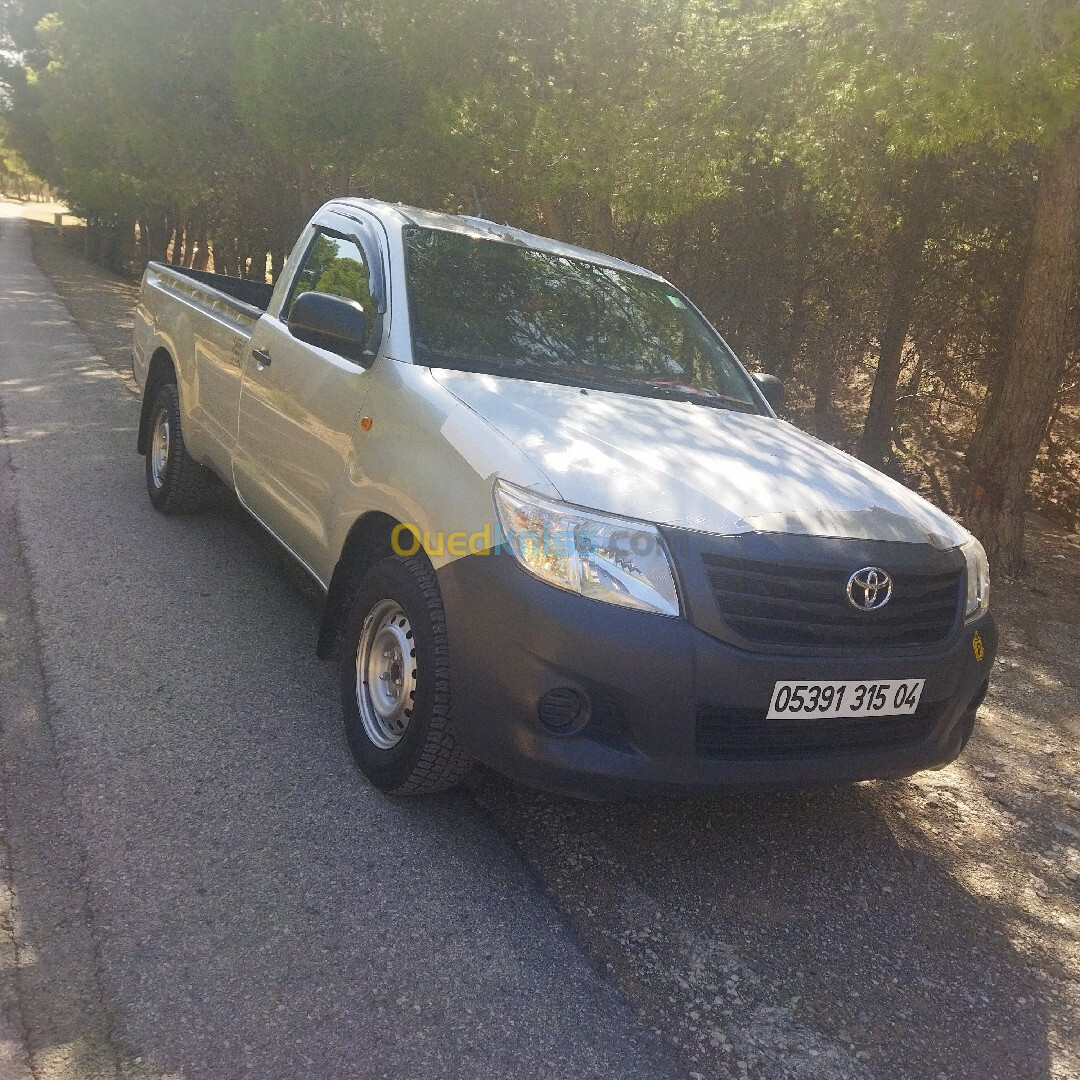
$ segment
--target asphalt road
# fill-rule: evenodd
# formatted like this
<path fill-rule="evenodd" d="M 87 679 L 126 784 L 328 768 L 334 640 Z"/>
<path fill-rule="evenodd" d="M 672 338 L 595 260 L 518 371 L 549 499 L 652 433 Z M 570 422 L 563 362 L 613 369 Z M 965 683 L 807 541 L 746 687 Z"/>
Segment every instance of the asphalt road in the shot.
<path fill-rule="evenodd" d="M 27 1077 L 27 1045 L 39 1080 L 61 1077 L 636 1077 L 970 1080 L 1080 1077 L 1080 916 L 1076 739 L 1080 728 L 1080 641 L 1052 606 L 1033 609 L 1039 637 L 1021 629 L 1016 588 L 996 593 L 1008 616 L 1001 662 L 977 737 L 957 765 L 904 783 L 687 801 L 592 805 L 529 791 L 481 771 L 465 791 L 432 801 L 397 801 L 375 794 L 352 769 L 339 728 L 334 671 L 313 659 L 317 601 L 304 577 L 228 496 L 200 518 L 162 519 L 149 508 L 133 443 L 137 406 L 121 373 L 132 290 L 52 247 L 45 255 L 88 339 L 32 264 L 25 225 L 0 221 L 0 731 L 6 843 L 0 846 L 0 1079 Z"/>
<path fill-rule="evenodd" d="M 384 798 L 353 770 L 339 727 L 334 671 L 314 658 L 316 602 L 250 523 L 229 504 L 200 518 L 165 520 L 150 509 L 134 447 L 138 405 L 116 374 L 99 360 L 31 259 L 28 226 L 10 217 L 0 223 L 0 495 L 3 766 L 15 971 L 4 971 L 9 1061 L 3 1075 L 19 1076 L 18 1029 L 24 1028 L 39 1080 L 49 1077 L 478 1077 L 662 1077 L 684 1074 L 669 1047 L 641 1026 L 619 991 L 603 979 L 529 869 L 464 792 L 421 802 Z"/>

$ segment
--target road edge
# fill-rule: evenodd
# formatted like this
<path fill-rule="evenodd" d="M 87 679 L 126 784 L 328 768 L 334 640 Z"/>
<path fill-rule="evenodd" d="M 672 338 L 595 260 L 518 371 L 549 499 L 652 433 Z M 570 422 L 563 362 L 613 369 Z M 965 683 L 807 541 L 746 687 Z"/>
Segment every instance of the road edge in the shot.
<path fill-rule="evenodd" d="M 11 982 L 26 1059 L 27 1075 L 36 1080 L 113 1080 L 120 1076 L 120 1062 L 101 972 L 100 954 L 93 928 L 93 906 L 86 873 L 86 849 L 76 813 L 70 802 L 52 724 L 31 571 L 25 556 L 25 539 L 18 513 L 14 467 L 4 403 L 0 397 L 0 591 L 0 659 L 6 692 L 0 697 L 0 808 L 3 818 L 4 885 L 10 889 L 8 917 L 0 921 L 0 945 L 14 961 Z"/>

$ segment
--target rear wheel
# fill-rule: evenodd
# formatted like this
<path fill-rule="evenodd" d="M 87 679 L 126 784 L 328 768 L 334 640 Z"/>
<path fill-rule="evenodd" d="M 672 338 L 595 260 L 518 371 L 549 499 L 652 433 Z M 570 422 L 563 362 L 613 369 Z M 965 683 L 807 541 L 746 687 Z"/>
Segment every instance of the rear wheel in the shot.
<path fill-rule="evenodd" d="M 344 722 L 350 749 L 359 769 L 380 789 L 395 793 L 434 793 L 448 789 L 464 778 L 472 762 L 456 741 L 450 718 L 450 677 L 445 615 L 434 572 L 424 559 L 392 557 L 378 562 L 363 580 L 352 603 L 344 638 L 341 666 L 341 688 Z"/>
<path fill-rule="evenodd" d="M 182 435 L 178 389 L 174 382 L 166 382 L 157 389 L 149 415 L 149 437 L 146 456 L 146 483 L 150 500 L 157 511 L 168 514 L 198 511 L 205 505 L 211 478 L 211 473 L 188 454 Z"/>

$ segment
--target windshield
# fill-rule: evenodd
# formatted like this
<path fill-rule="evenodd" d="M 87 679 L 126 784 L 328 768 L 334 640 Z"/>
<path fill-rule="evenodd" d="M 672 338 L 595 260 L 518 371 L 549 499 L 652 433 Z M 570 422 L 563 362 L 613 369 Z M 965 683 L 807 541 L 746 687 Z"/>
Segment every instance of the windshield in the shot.
<path fill-rule="evenodd" d="M 637 274 L 532 249 L 516 243 L 412 226 L 404 232 L 414 360 L 419 364 L 682 400 L 754 413 L 763 411 L 746 373 L 712 328 L 670 285 Z"/>

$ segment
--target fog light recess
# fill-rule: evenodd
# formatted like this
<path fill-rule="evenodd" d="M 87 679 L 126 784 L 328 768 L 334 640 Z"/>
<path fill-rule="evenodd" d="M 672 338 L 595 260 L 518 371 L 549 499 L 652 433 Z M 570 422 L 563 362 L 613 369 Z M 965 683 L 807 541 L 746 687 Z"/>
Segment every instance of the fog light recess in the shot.
<path fill-rule="evenodd" d="M 561 734 L 569 733 L 577 730 L 586 722 L 588 715 L 588 699 L 578 691 L 569 687 L 562 687 L 550 691 L 541 698 L 538 705 L 538 715 L 540 720 L 548 729 Z"/>

